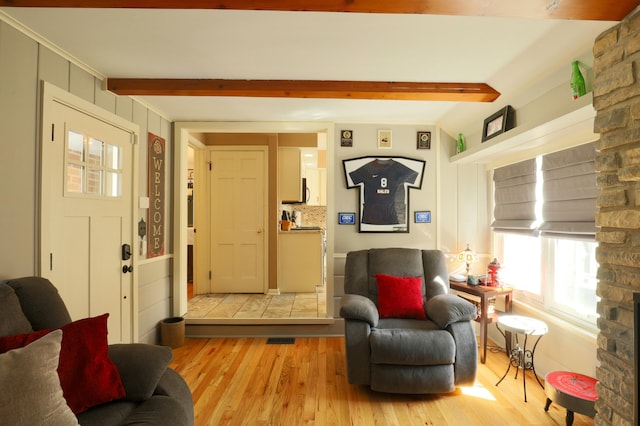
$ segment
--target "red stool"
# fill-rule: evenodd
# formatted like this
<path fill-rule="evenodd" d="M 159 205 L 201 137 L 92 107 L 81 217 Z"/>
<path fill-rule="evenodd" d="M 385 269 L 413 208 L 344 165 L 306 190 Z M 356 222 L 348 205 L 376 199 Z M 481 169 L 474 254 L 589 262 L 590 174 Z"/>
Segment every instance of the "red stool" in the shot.
<path fill-rule="evenodd" d="M 550 404 L 554 402 L 567 409 L 566 420 L 566 426 L 573 425 L 574 415 L 575 412 L 591 417 L 595 417 L 595 402 L 597 398 L 596 384 L 597 380 L 591 377 L 581 374 L 564 371 L 554 371 L 547 374 L 545 378 L 545 393 L 547 397 L 546 404 L 544 410 L 548 411 Z"/>

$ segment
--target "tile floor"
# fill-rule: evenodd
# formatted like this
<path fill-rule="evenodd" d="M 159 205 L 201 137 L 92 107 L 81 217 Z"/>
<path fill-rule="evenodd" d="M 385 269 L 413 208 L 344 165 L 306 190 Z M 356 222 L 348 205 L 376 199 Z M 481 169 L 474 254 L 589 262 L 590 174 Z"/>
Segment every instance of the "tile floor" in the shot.
<path fill-rule="evenodd" d="M 218 319 L 223 318 L 243 319 L 266 318 L 321 318 L 326 316 L 326 296 L 323 288 L 315 293 L 288 293 L 277 295 L 255 294 L 215 294 L 197 295 L 191 298 L 188 303 L 188 312 L 185 318 L 200 319 L 214 318 Z"/>

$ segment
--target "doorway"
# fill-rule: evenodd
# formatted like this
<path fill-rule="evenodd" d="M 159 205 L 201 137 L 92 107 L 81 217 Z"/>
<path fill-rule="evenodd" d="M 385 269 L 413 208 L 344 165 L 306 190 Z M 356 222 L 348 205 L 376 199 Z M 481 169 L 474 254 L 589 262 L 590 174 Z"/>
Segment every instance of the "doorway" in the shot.
<path fill-rule="evenodd" d="M 182 162 L 182 156 L 186 158 L 188 138 L 196 137 L 203 142 L 203 136 L 212 134 L 221 135 L 239 134 L 270 135 L 273 139 L 269 149 L 269 174 L 275 173 L 277 165 L 277 135 L 284 132 L 299 133 L 315 133 L 324 132 L 327 136 L 329 146 L 333 140 L 333 127 L 324 123 L 230 123 L 226 122 L 208 123 L 189 123 L 177 122 L 174 126 L 176 146 L 176 169 L 178 174 L 183 173 L 186 180 L 187 172 L 186 161 Z M 264 304 L 264 299 L 277 299 L 282 295 L 278 295 L 277 282 L 277 259 L 276 255 L 278 247 L 277 235 L 280 226 L 279 221 L 282 207 L 273 195 L 273 199 L 269 199 L 266 227 L 272 233 L 268 249 L 270 258 L 268 276 L 268 284 L 264 294 L 248 295 L 228 293 L 221 295 L 235 298 L 235 302 L 241 303 L 240 299 L 250 295 L 252 300 L 244 300 L 248 305 Z M 324 291 L 318 294 L 315 303 L 323 305 L 324 313 L 310 318 L 305 317 L 303 323 L 299 318 L 291 320 L 290 324 L 325 324 L 333 318 L 333 305 L 326 302 L 333 299 L 332 274 L 327 274 Z M 186 278 L 179 270 L 182 254 L 176 252 L 175 282 L 180 284 L 174 288 L 174 301 L 178 302 L 177 310 L 187 315 Z M 253 309 L 247 315 L 243 324 L 261 324 L 266 322 L 254 318 Z M 332 246 L 327 243 L 326 270 L 332 270 Z M 270 194 L 277 194 L 277 182 L 271 174 L 269 190 Z M 198 226 L 196 232 L 196 244 L 201 240 L 201 225 L 198 221 L 196 212 L 196 222 Z M 280 324 L 287 324 L 292 316 L 282 316 L 274 319 Z M 330 240 L 333 231 L 331 223 L 327 223 L 326 239 Z M 186 212 L 175 211 L 176 220 L 181 220 L 181 214 L 185 215 L 184 220 L 186 228 Z M 176 242 L 183 238 L 186 246 L 186 236 L 173 235 Z M 181 289 L 184 283 L 184 303 L 180 304 Z M 195 199 L 199 198 L 200 185 L 196 183 Z M 210 324 L 225 324 L 224 320 L 220 318 Z M 332 184 L 332 178 L 328 177 L 327 188 Z M 196 163 L 196 182 L 200 182 L 197 172 L 198 166 Z M 332 211 L 331 207 L 327 207 L 328 215 Z M 176 187 L 176 195 L 182 188 L 182 184 L 180 189 Z M 197 321 L 198 325 L 209 322 Z M 184 162 L 184 173 L 180 171 Z M 184 254 L 186 267 L 186 248 Z M 326 155 L 330 156 L 331 147 Z M 208 167 L 205 160 L 203 166 Z M 177 247 L 183 247 L 181 242 Z M 184 192 L 186 198 L 186 184 Z M 204 247 L 202 251 L 209 249 Z M 238 324 L 238 320 L 232 322 Z"/>

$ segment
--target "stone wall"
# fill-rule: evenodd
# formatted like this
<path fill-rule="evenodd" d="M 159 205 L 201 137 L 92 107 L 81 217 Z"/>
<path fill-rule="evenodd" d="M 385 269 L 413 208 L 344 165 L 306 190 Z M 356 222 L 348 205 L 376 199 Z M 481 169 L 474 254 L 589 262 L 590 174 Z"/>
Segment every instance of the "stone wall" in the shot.
<path fill-rule="evenodd" d="M 599 172 L 598 183 L 600 190 L 598 201 L 599 210 L 596 220 L 601 229 L 597 236 L 598 243 L 597 260 L 599 264 L 597 293 L 601 300 L 598 307 L 598 347 L 597 354 L 600 365 L 597 369 L 599 399 L 596 404 L 596 425 L 633 425 L 634 405 L 633 292 L 640 292 L 640 84 L 640 12 L 629 16 L 618 25 L 600 35 L 594 45 L 594 101 L 596 116 L 594 130 L 601 135 L 597 146 L 596 167 Z"/>

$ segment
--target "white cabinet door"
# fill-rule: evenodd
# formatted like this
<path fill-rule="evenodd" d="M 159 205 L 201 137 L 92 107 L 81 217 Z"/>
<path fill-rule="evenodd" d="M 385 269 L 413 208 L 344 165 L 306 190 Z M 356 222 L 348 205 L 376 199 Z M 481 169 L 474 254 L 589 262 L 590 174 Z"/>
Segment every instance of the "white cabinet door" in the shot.
<path fill-rule="evenodd" d="M 302 196 L 301 181 L 302 183 L 301 154 L 299 148 L 285 147 L 280 147 L 278 151 L 278 197 L 280 201 L 300 201 Z"/>
<path fill-rule="evenodd" d="M 321 285 L 323 278 L 322 272 L 323 264 L 323 240 L 321 232 L 299 231 L 289 231 L 279 233 L 279 260 L 278 287 L 281 293 L 298 292 L 316 292 L 316 286 Z"/>

